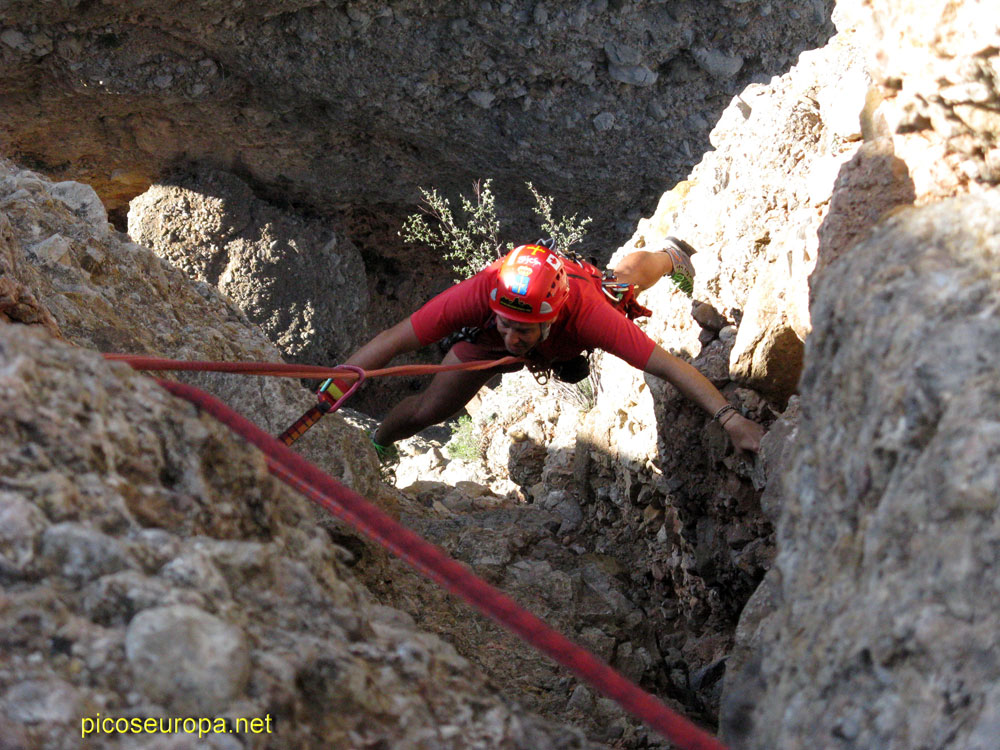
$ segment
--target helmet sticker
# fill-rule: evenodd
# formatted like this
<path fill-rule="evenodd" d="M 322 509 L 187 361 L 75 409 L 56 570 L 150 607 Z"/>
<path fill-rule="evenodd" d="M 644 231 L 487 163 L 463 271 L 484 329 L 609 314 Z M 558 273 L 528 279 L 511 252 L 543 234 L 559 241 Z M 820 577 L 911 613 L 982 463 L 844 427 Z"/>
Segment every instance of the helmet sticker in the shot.
<path fill-rule="evenodd" d="M 555 269 L 557 270 L 561 269 L 563 265 L 561 260 L 555 255 L 550 255 L 546 258 L 546 262 Z"/>
<path fill-rule="evenodd" d="M 505 296 L 500 296 L 498 301 L 500 305 L 522 313 L 532 313 L 533 310 L 530 304 L 518 299 L 511 299 Z"/>
<path fill-rule="evenodd" d="M 521 265 L 517 267 L 517 273 L 523 276 L 531 276 L 533 269 L 526 265 Z"/>
<path fill-rule="evenodd" d="M 508 281 L 508 287 L 513 294 L 523 295 L 527 294 L 530 278 L 525 275 L 518 275 Z"/>

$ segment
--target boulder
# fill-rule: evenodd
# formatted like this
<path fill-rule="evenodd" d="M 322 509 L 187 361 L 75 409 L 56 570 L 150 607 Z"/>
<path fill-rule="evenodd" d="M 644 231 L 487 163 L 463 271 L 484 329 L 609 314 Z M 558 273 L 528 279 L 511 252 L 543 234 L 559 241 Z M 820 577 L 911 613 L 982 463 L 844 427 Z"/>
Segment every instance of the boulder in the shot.
<path fill-rule="evenodd" d="M 157 184 L 131 202 L 128 216 L 130 236 L 196 280 L 211 283 L 242 310 L 289 359 L 310 364 L 336 363 L 342 361 L 372 335 L 365 320 L 369 303 L 364 267 L 358 250 L 321 221 L 303 219 L 257 198 L 246 184 L 232 175 L 215 171 L 206 171 L 179 176 L 168 184 Z"/>

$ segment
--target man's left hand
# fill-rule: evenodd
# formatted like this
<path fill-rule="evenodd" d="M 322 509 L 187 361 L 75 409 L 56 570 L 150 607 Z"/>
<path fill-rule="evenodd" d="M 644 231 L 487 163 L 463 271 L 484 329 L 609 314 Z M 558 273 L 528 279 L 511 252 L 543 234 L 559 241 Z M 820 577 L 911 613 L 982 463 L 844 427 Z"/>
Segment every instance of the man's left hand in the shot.
<path fill-rule="evenodd" d="M 759 424 L 742 416 L 737 412 L 726 419 L 723 426 L 734 446 L 738 450 L 747 450 L 755 453 L 759 452 L 761 440 L 766 430 Z"/>

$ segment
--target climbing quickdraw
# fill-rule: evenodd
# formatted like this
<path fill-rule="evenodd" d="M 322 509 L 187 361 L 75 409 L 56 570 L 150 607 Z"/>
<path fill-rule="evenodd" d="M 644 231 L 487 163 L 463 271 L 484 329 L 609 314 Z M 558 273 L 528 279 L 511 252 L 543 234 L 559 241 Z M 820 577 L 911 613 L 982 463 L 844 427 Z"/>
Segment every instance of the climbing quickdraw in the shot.
<path fill-rule="evenodd" d="M 344 364 L 341 368 L 355 372 L 359 377 L 352 386 L 337 399 L 329 392 L 334 383 L 334 378 L 327 378 L 320 386 L 317 391 L 318 403 L 307 411 L 277 438 L 289 447 L 325 415 L 338 410 L 343 404 L 360 386 L 365 379 L 366 373 L 362 368 Z"/>

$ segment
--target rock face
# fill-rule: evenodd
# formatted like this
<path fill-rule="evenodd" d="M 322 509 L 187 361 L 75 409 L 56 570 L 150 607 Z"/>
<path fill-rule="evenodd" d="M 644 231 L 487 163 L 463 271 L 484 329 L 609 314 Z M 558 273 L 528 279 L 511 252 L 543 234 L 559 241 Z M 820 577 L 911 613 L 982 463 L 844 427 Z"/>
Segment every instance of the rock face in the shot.
<path fill-rule="evenodd" d="M 4 315 L 9 319 L 43 325 L 79 345 L 102 352 L 152 355 L 180 359 L 236 361 L 281 361 L 280 353 L 240 310 L 206 283 L 192 283 L 185 275 L 110 227 L 95 191 L 78 183 L 52 183 L 42 176 L 0 160 L 0 283 L 14 290 Z M 189 373 L 184 378 L 218 396 L 272 434 L 279 434 L 315 401 L 297 384 L 283 379 L 257 379 L 209 373 Z M 302 444 L 303 454 L 359 491 L 377 496 L 382 492 L 374 457 L 358 433 L 336 416 L 317 425 L 315 438 Z M 58 196 L 77 195 L 70 204 Z"/>
<path fill-rule="evenodd" d="M 284 212 L 256 198 L 246 184 L 232 175 L 212 171 L 176 176 L 172 184 L 158 184 L 133 201 L 129 206 L 128 233 L 135 241 L 149 248 L 194 279 L 214 285 L 239 307 L 289 359 L 314 364 L 340 362 L 372 334 L 366 324 L 368 293 L 364 268 L 359 252 L 325 225 Z"/>
<path fill-rule="evenodd" d="M 448 643 L 417 629 L 408 615 L 375 602 L 342 561 L 355 559 L 316 523 L 309 503 L 270 477 L 261 454 L 238 442 L 227 430 L 130 369 L 20 325 L 0 325 L 0 579 L 0 635 L 5 646 L 0 657 L 0 731 L 5 747 L 67 747 L 80 742 L 86 719 L 206 716 L 267 721 L 268 733 L 241 733 L 247 747 L 329 748 L 366 746 L 472 748 L 593 747 L 575 730 L 558 727 L 509 707 Z M 93 733 L 86 738 L 87 747 L 114 749 L 139 738 Z M 201 748 L 208 739 L 179 733 L 169 747 Z M 237 733 L 212 736 L 223 747 L 240 746 Z"/>
<path fill-rule="evenodd" d="M 819 306 L 810 309 L 811 284 L 817 296 L 839 275 L 847 278 L 826 304 L 842 296 L 865 309 L 843 321 L 856 329 L 865 314 L 868 340 L 906 320 L 937 331 L 921 312 L 920 284 L 942 284 L 940 293 L 964 300 L 943 306 L 979 311 L 987 320 L 996 304 L 995 277 L 981 258 L 963 271 L 969 288 L 940 276 L 880 294 L 872 289 L 880 250 L 873 250 L 859 273 L 852 270 L 853 248 L 887 223 L 905 236 L 881 248 L 894 273 L 936 262 L 908 256 L 898 245 L 915 237 L 941 248 L 936 235 L 949 211 L 967 239 L 952 238 L 956 247 L 980 243 L 982 259 L 992 257 L 993 225 L 979 217 L 995 214 L 993 196 L 976 205 L 948 204 L 910 230 L 892 218 L 911 204 L 935 199 L 926 173 L 942 152 L 956 169 L 972 177 L 954 189 L 988 190 L 993 178 L 976 167 L 985 150 L 962 151 L 946 130 L 925 129 L 926 148 L 915 152 L 908 133 L 885 129 L 886 89 L 867 70 L 859 45 L 866 31 L 850 27 L 847 7 L 839 17 L 845 28 L 825 49 L 804 54 L 795 70 L 766 86 L 751 85 L 727 109 L 711 138 L 718 148 L 693 171 L 691 179 L 664 196 L 657 211 L 619 253 L 656 247 L 668 233 L 684 237 L 698 247 L 694 305 L 662 283 L 648 293 L 646 303 L 656 310 L 646 329 L 669 350 L 691 359 L 733 400 L 768 422 L 781 409 L 787 414 L 773 426 L 760 464 L 751 466 L 724 454 L 725 443 L 697 410 L 664 385 L 645 379 L 605 357 L 596 407 L 565 446 L 567 428 L 527 383 L 510 381 L 517 406 L 481 411 L 477 417 L 485 434 L 498 413 L 512 415 L 501 427 L 515 436 L 487 449 L 495 473 L 517 482 L 536 503 L 561 511 L 559 521 L 599 550 L 627 560 L 633 574 L 625 593 L 649 612 L 649 601 L 676 603 L 674 621 L 659 631 L 659 651 L 687 670 L 681 683 L 695 690 L 687 705 L 712 705 L 713 687 L 728 661 L 725 725 L 733 742 L 761 748 L 805 743 L 812 738 L 807 718 L 782 724 L 781 707 L 810 690 L 795 673 L 805 646 L 788 634 L 817 627 L 832 651 L 848 647 L 823 621 L 841 608 L 841 590 L 853 591 L 845 578 L 821 578 L 820 569 L 845 570 L 844 559 L 823 556 L 831 541 L 821 533 L 823 507 L 815 509 L 814 538 L 796 543 L 800 520 L 784 541 L 800 555 L 786 563 L 801 570 L 804 556 L 818 552 L 814 577 L 790 594 L 779 572 L 768 577 L 745 609 L 731 655 L 733 622 L 774 554 L 767 531 L 802 495 L 823 496 L 812 466 L 826 465 L 849 488 L 892 470 L 881 456 L 884 437 L 854 446 L 853 422 L 873 408 L 902 426 L 910 418 L 905 393 L 921 404 L 926 385 L 911 384 L 916 346 L 885 362 L 891 343 L 872 350 L 862 335 L 825 333 L 830 351 L 846 346 L 893 370 L 882 376 L 858 366 L 851 384 L 862 393 L 883 378 L 895 378 L 898 398 L 874 395 L 869 406 L 840 403 L 822 362 L 800 388 L 821 386 L 823 410 L 841 415 L 842 453 L 816 452 L 829 435 L 808 438 L 799 422 L 799 380 Z M 857 740 L 857 747 L 879 746 L 904 732 L 891 716 L 865 714 L 867 726 L 886 726 Z M 976 725 L 972 747 L 996 723 L 991 708 L 955 719 Z M 832 692 L 841 677 L 815 655 L 809 675 Z M 900 529 L 886 526 L 864 538 L 871 549 L 892 549 Z M 955 365 L 954 382 L 980 381 L 978 360 L 958 361 L 940 354 Z M 969 45 L 972 72 L 993 64 L 998 47 Z M 861 510 L 845 499 L 839 525 L 867 529 Z M 846 632 L 877 642 L 884 622 L 871 620 Z M 861 713 L 856 712 L 832 736 L 858 738 Z M 849 454 L 866 463 L 857 479 L 838 466 Z M 804 624 L 796 617 L 798 596 L 811 605 L 814 619 Z M 802 476 L 791 488 L 779 477 L 793 460 Z M 965 530 L 989 546 L 988 520 Z M 872 696 L 901 706 L 906 687 Z M 968 704 L 989 707 L 995 700 L 984 686 Z M 991 623 L 997 602 L 990 599 L 973 612 Z M 986 686 L 992 673 L 988 667 L 969 675 L 973 685 Z M 931 588 L 940 585 L 924 567 L 910 573 Z M 877 607 L 856 585 L 859 613 Z M 895 311 L 888 303 L 903 293 L 916 295 Z M 802 715 L 818 715 L 819 701 L 810 696 Z M 554 490 L 561 478 L 576 509 Z M 952 22 L 966 13 L 957 5 L 943 14 Z M 766 696 L 757 718 L 752 709 L 753 695 Z M 779 632 L 791 641 L 789 655 L 780 653 Z M 945 269 L 957 261 L 939 253 L 936 261 Z M 870 671 L 875 681 L 892 678 L 878 667 Z M 862 303 L 861 296 L 886 297 L 879 305 Z M 943 101 L 932 89 L 922 95 L 929 102 Z M 967 134 L 989 144 L 989 131 Z M 953 71 L 953 63 L 942 53 L 938 62 Z M 946 71 L 934 85 L 952 85 Z M 926 725 L 947 734 L 933 718 Z"/>
<path fill-rule="evenodd" d="M 869 61 L 873 76 L 880 83 L 879 100 L 873 102 L 872 115 L 867 124 L 873 131 L 891 134 L 896 154 L 909 165 L 918 200 L 923 201 L 961 193 L 1000 183 L 1000 69 L 997 62 L 1000 43 L 1000 20 L 997 9 L 990 3 L 955 0 L 935 0 L 926 3 L 913 0 L 848 0 L 837 5 L 844 23 L 854 26 L 872 54 Z"/>
<path fill-rule="evenodd" d="M 770 83 L 749 85 L 728 107 L 710 137 L 716 148 L 692 172 L 689 179 L 664 196 L 652 217 L 641 222 L 635 237 L 619 252 L 655 248 L 665 235 L 681 236 L 700 251 L 693 257 L 697 272 L 695 300 L 723 315 L 715 325 L 704 327 L 703 339 L 729 357 L 729 377 L 762 393 L 780 410 L 795 391 L 802 366 L 803 343 L 810 330 L 808 280 L 810 274 L 892 207 L 913 202 L 913 189 L 905 170 L 892 170 L 891 144 L 856 168 L 848 168 L 878 146 L 863 143 L 860 117 L 873 86 L 853 33 L 843 32 L 822 49 L 804 53 L 793 70 Z M 663 315 L 667 326 L 654 319 L 655 330 L 669 332 L 676 323 L 690 328 L 689 315 L 676 311 Z M 648 295 L 656 312 L 671 307 L 667 291 L 656 286 Z M 689 332 L 687 341 L 676 348 L 699 347 Z"/>
<path fill-rule="evenodd" d="M 504 704 L 473 665 L 428 631 L 451 619 L 469 626 L 465 645 L 473 654 L 483 650 L 482 622 L 455 614 L 455 602 L 405 569 L 389 574 L 385 557 L 349 530 L 318 515 L 311 505 L 270 478 L 259 455 L 125 365 L 108 363 L 91 350 L 100 347 L 188 358 L 281 359 L 262 334 L 208 284 L 195 282 L 109 227 L 95 192 L 83 185 L 53 182 L 4 162 L 0 189 L 0 277 L 21 295 L 0 329 L 0 581 L 4 588 L 0 630 L 7 647 L 0 665 L 0 738 L 17 746 L 55 746 L 80 737 L 81 717 L 203 715 L 273 719 L 269 740 L 285 747 L 364 746 L 419 747 L 430 735 L 442 747 L 592 747 L 577 730 L 557 727 Z M 336 416 L 324 419 L 295 448 L 394 513 L 407 509 L 415 525 L 430 519 L 419 497 L 413 500 L 380 483 L 372 454 L 361 433 Z M 193 377 L 273 432 L 300 413 L 311 398 L 291 382 L 243 383 L 219 376 Z M 384 584 L 397 577 L 432 604 L 433 618 L 418 630 L 410 614 L 375 603 L 360 579 L 377 582 L 381 601 L 411 602 L 407 591 Z M 598 716 L 622 730 L 635 724 L 607 705 Z M 517 538 L 518 514 L 511 514 L 503 537 Z M 112 747 L 116 739 L 89 737 L 94 747 Z M 59 332 L 87 348 L 56 341 Z M 536 672 L 555 681 L 552 665 Z M 175 746 L 196 747 L 188 737 Z"/>
<path fill-rule="evenodd" d="M 840 171 L 828 213 L 817 235 L 823 252 L 811 279 L 811 324 L 801 385 L 801 417 L 788 424 L 787 477 L 769 489 L 765 504 L 778 526 L 778 557 L 742 615 L 726 681 L 722 715 L 722 734 L 735 747 L 993 747 L 1000 714 L 992 643 L 1000 607 L 996 589 L 981 583 L 995 565 L 999 438 L 995 409 L 997 301 L 1000 297 L 997 176 L 988 168 L 997 133 L 988 113 L 995 108 L 999 18 L 976 3 L 943 2 L 917 5 L 844 2 L 837 12 L 872 51 L 875 87 L 861 116 L 867 141 Z M 874 192 L 912 198 L 923 207 L 892 210 L 878 222 L 863 200 Z M 972 99 L 988 104 L 969 109 Z"/>
<path fill-rule="evenodd" d="M 400 520 L 469 565 L 482 576 L 562 632 L 693 719 L 709 723 L 712 717 L 697 712 L 683 682 L 672 683 L 658 646 L 660 618 L 647 616 L 632 593 L 624 562 L 609 554 L 601 555 L 566 537 L 564 516 L 550 504 L 538 503 L 528 505 L 494 495 L 467 481 L 451 488 L 426 479 L 403 490 L 430 505 L 431 512 L 403 515 Z M 488 675 L 506 697 L 530 710 L 584 729 L 591 738 L 624 747 L 664 747 L 664 740 L 624 713 L 619 706 L 538 654 L 491 621 L 456 610 L 442 590 L 413 575 L 401 561 L 393 560 L 389 564 L 387 581 L 370 583 L 381 599 L 410 613 L 419 625 L 441 635 Z"/>
<path fill-rule="evenodd" d="M 771 600 L 747 631 L 750 656 L 735 674 L 723 720 L 737 748 L 789 747 L 805 742 L 848 747 L 943 747 L 986 748 L 995 744 L 1000 708 L 996 687 L 1000 667 L 993 655 L 1000 600 L 991 572 L 999 564 L 997 518 L 1000 499 L 1000 413 L 996 406 L 1000 356 L 996 338 L 1000 292 L 1000 190 L 897 213 L 832 267 L 817 285 L 803 382 L 802 415 L 778 526 L 778 557 L 759 598 Z"/>
<path fill-rule="evenodd" d="M 518 483 L 529 497 L 559 514 L 560 532 L 594 552 L 626 562 L 623 591 L 655 625 L 655 659 L 645 678 L 709 718 L 716 712 L 737 619 L 774 557 L 772 519 L 763 509 L 765 480 L 774 477 L 791 436 L 777 431 L 758 463 L 728 453 L 725 435 L 703 412 L 668 385 L 647 377 L 609 356 L 602 357 L 593 387 L 594 408 L 582 416 L 579 405 L 554 408 L 529 377 L 506 378 L 498 398 L 485 397 L 476 414 L 483 434 L 497 436 L 486 452 L 496 476 Z M 693 171 L 691 179 L 664 196 L 655 215 L 641 222 L 635 236 L 611 261 L 634 249 L 655 249 L 668 234 L 686 238 L 697 248 L 694 300 L 687 298 L 664 280 L 644 296 L 655 315 L 640 325 L 668 350 L 693 362 L 732 401 L 769 424 L 795 394 L 803 360 L 804 341 L 810 328 L 808 278 L 822 251 L 816 234 L 830 213 L 837 175 L 862 147 L 860 121 L 841 118 L 839 106 L 863 109 L 870 83 L 849 37 L 839 36 L 824 49 L 802 55 L 796 68 L 767 86 L 754 84 L 730 104 L 711 138 L 718 148 Z M 886 191 L 870 200 L 889 209 L 913 196 Z M 852 214 L 839 225 L 861 231 Z"/>
<path fill-rule="evenodd" d="M 192 422 L 164 419 L 174 403 L 144 378 L 78 350 L 61 367 L 81 379 L 75 391 L 60 386 L 51 364 L 36 362 L 51 346 L 21 325 L 0 328 L 16 345 L 8 356 L 35 369 L 11 372 L 3 403 L 21 432 L 2 430 L 0 461 L 15 461 L 21 446 L 65 442 L 83 454 L 46 457 L 17 469 L 33 489 L 26 496 L 21 483 L 0 502 L 0 576 L 14 585 L 29 582 L 28 600 L 47 587 L 83 592 L 71 601 L 49 597 L 38 605 L 60 628 L 64 614 L 79 628 L 97 627 L 114 659 L 106 668 L 116 681 L 99 670 L 75 677 L 75 668 L 30 657 L 18 647 L 0 692 L 0 717 L 11 717 L 11 737 L 78 736 L 80 717 L 92 709 L 107 716 L 113 707 L 141 715 L 203 713 L 208 705 L 224 715 L 249 716 L 276 707 L 308 713 L 307 726 L 279 737 L 288 747 L 338 739 L 354 745 L 391 735 L 333 728 L 339 719 L 318 719 L 330 699 L 355 714 L 403 704 L 385 675 L 346 671 L 340 655 L 320 644 L 340 621 L 329 612 L 319 584 L 299 575 L 299 557 L 283 557 L 286 543 L 310 556 L 318 572 L 328 559 L 348 561 L 355 575 L 399 611 L 380 606 L 373 620 L 399 624 L 392 641 L 434 672 L 426 655 L 440 644 L 428 631 L 452 637 L 474 661 L 450 653 L 450 667 L 481 686 L 478 668 L 502 682 L 509 699 L 584 727 L 595 738 L 645 738 L 647 733 L 612 702 L 592 695 L 527 646 L 484 619 L 456 609 L 454 600 L 350 531 L 297 500 L 290 530 L 258 527 L 289 493 L 272 484 L 259 461 L 230 450 L 231 439 Z M 195 282 L 109 226 L 93 190 L 79 184 L 58 184 L 4 162 L 0 193 L 3 276 L 30 304 L 11 309 L 11 319 L 59 333 L 87 346 L 186 358 L 280 360 L 279 354 L 232 304 L 204 282 Z M 580 554 L 556 541 L 555 513 L 518 504 L 471 485 L 412 488 L 407 495 L 382 484 L 364 434 L 337 415 L 325 419 L 296 444 L 297 450 L 498 581 L 497 566 L 512 565 L 503 587 L 612 659 L 616 643 L 636 642 L 636 610 L 614 574 L 591 565 L 581 578 Z M 191 376 L 273 433 L 285 426 L 311 402 L 307 392 L 287 381 L 246 382 L 229 376 Z M 456 745 L 588 746 L 575 730 L 548 729 L 536 718 L 486 709 L 489 737 L 480 740 L 472 727 L 439 728 Z M 22 390 L 31 390 L 38 401 L 53 392 L 78 404 L 82 413 L 36 434 L 33 420 L 46 421 L 35 400 L 19 399 Z M 537 599 L 550 572 L 568 583 L 557 598 Z M 360 619 L 348 639 L 370 656 L 369 627 Z M 447 715 L 476 693 L 455 685 Z M 258 606 L 294 623 L 292 634 L 253 608 Z M 312 617 L 324 620 L 315 640 L 301 641 Z M 379 697 L 349 697 L 374 679 Z M 105 371 L 125 381 L 102 391 Z M 369 597 L 365 588 L 351 577 L 351 596 Z M 133 401 L 125 396 L 134 381 L 144 389 Z M 418 741 L 399 736 L 384 740 L 395 746 Z M 129 436 L 120 447 L 104 430 Z M 112 401 L 116 413 L 91 415 Z M 66 438 L 73 430 L 87 432 L 88 440 Z M 87 198 L 68 204 L 54 193 Z M 149 427 L 128 425 L 142 414 Z M 58 247 L 58 253 L 36 253 L 38 247 Z M 46 623 L 39 638 L 53 637 Z M 151 393 L 157 407 L 141 403 Z M 91 356 L 86 367 L 72 358 Z"/>
<path fill-rule="evenodd" d="M 730 97 L 752 79 L 786 70 L 800 50 L 822 44 L 832 31 L 828 19 L 832 3 L 821 0 L 705 4 L 604 0 L 568 5 L 550 2 L 472 2 L 443 5 L 425 0 L 328 2 L 309 0 L 183 3 L 47 4 L 16 0 L 6 3 L 0 31 L 0 76 L 5 94 L 0 140 L 20 164 L 92 184 L 113 212 L 119 209 L 182 160 L 239 173 L 263 196 L 293 202 L 325 215 L 353 208 L 374 209 L 389 217 L 394 207 L 415 205 L 418 185 L 466 191 L 474 180 L 491 176 L 519 219 L 526 218 L 531 201 L 523 182 L 529 180 L 568 209 L 597 217 L 593 238 L 598 247 L 632 231 L 626 215 L 651 206 L 667 182 L 681 178 L 705 148 L 708 129 Z"/>

